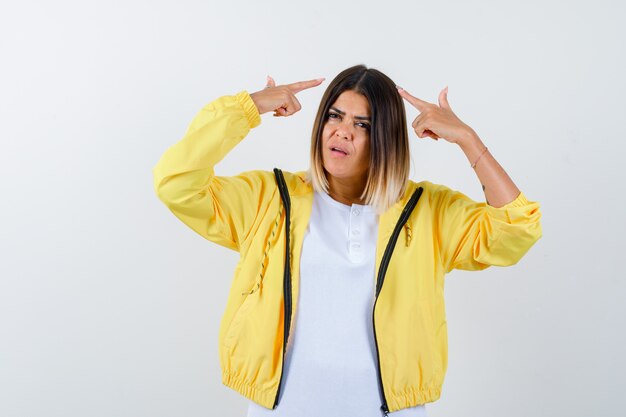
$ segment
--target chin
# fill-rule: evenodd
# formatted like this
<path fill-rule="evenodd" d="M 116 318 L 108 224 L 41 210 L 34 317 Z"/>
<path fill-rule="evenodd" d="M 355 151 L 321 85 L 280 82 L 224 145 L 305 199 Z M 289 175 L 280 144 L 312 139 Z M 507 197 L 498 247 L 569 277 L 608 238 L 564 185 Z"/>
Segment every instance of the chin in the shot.
<path fill-rule="evenodd" d="M 327 158 L 324 154 L 322 164 L 323 168 L 327 175 L 337 178 L 358 178 L 363 175 L 367 176 L 367 172 L 358 173 L 353 167 L 349 158 L 345 159 L 340 159 L 329 157 Z"/>
<path fill-rule="evenodd" d="M 324 165 L 324 170 L 327 176 L 331 176 L 337 178 L 347 178 L 354 177 L 354 175 L 350 170 L 345 168 L 343 169 L 340 167 L 336 167 Z"/>

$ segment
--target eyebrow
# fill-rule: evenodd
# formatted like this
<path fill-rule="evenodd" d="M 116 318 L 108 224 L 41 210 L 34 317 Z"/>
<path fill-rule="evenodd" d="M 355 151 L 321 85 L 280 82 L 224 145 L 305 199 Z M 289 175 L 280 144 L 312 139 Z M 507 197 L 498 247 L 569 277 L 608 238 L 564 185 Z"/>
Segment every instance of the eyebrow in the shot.
<path fill-rule="evenodd" d="M 354 116 L 355 119 L 362 120 L 371 121 L 371 118 L 366 116 Z M 330 110 L 332 110 L 338 113 L 343 116 L 345 115 L 345 112 L 342 111 L 335 107 L 330 107 Z"/>

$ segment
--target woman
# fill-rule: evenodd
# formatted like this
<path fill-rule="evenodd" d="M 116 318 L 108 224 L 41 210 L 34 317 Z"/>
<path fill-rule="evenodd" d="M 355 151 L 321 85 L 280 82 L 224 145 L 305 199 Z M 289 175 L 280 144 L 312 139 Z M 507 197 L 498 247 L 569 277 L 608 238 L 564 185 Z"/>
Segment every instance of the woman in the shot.
<path fill-rule="evenodd" d="M 260 115 L 272 111 L 276 117 L 289 117 L 301 109 L 295 94 L 321 84 L 322 79 L 277 86 L 270 77 L 266 88 L 249 95 L 245 90 L 235 95 L 221 97 L 205 106 L 191 123 L 184 137 L 165 152 L 153 171 L 157 195 L 177 217 L 206 239 L 241 253 L 219 332 L 219 352 L 223 383 L 250 399 L 248 416 L 372 416 L 391 413 L 395 416 L 426 416 L 425 403 L 439 399 L 447 366 L 447 332 L 444 301 L 444 275 L 453 269 L 482 270 L 492 265 L 505 266 L 515 264 L 541 236 L 539 203 L 528 201 L 485 147 L 477 134 L 451 111 L 444 88 L 436 105 L 420 100 L 397 86 L 382 72 L 360 65 L 343 70 L 325 90 L 313 128 L 310 169 L 297 172 L 253 170 L 234 176 L 215 176 L 213 167 L 261 121 Z M 426 181 L 414 182 L 409 179 L 409 143 L 403 99 L 421 112 L 412 125 L 419 138 L 443 139 L 460 146 L 482 184 L 488 203 L 474 201 L 460 192 Z"/>

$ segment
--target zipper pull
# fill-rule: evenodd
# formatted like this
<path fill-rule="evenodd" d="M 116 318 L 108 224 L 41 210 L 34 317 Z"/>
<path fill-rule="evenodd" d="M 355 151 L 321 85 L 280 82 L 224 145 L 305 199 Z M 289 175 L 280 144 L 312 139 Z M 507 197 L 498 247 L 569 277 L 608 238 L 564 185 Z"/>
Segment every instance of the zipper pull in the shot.
<path fill-rule="evenodd" d="M 386 405 L 387 404 L 382 404 L 380 408 L 383 414 L 383 416 L 387 416 L 389 415 L 389 411 Z"/>

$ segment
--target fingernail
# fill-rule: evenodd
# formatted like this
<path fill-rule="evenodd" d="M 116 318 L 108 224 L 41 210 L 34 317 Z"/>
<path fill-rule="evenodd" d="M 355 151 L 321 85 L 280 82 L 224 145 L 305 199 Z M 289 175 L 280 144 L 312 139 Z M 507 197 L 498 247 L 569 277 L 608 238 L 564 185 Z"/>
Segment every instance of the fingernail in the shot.
<path fill-rule="evenodd" d="M 400 90 L 404 90 L 403 89 L 401 86 L 397 85 L 396 84 L 396 88 Z"/>
<path fill-rule="evenodd" d="M 320 78 L 316 79 L 318 81 L 324 81 L 325 79 L 325 77 Z"/>

